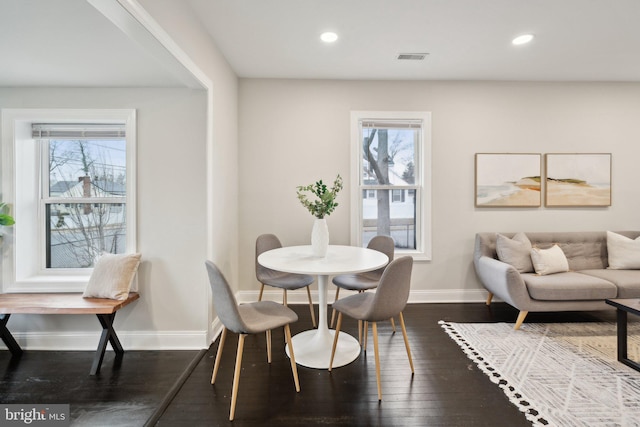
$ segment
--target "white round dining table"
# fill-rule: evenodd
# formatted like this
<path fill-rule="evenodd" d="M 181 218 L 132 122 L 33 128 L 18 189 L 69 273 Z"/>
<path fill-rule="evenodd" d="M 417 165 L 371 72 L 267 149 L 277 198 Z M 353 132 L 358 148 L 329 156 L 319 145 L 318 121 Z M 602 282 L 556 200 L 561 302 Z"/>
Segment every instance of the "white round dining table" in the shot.
<path fill-rule="evenodd" d="M 386 255 L 378 251 L 361 247 L 334 245 L 329 245 L 325 258 L 312 255 L 312 246 L 307 246 L 288 246 L 267 251 L 258 256 L 258 263 L 269 269 L 291 273 L 317 275 L 319 306 L 319 315 L 318 328 L 296 334 L 292 339 L 296 362 L 303 366 L 319 369 L 328 369 L 335 331 L 329 329 L 327 321 L 327 301 L 329 275 L 350 274 L 371 271 L 385 266 L 390 261 Z M 360 355 L 360 346 L 357 339 L 350 335 L 341 331 L 338 341 L 334 358 L 333 367 L 343 366 L 355 360 Z"/>

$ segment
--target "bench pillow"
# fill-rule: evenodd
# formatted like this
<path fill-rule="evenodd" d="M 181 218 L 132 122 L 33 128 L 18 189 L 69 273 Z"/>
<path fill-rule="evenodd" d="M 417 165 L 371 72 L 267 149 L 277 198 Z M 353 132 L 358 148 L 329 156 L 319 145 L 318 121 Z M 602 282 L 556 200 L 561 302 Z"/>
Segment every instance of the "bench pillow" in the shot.
<path fill-rule="evenodd" d="M 610 269 L 640 269 L 640 237 L 636 238 L 635 240 L 619 234 L 607 230 L 607 241 L 608 261 Z"/>
<path fill-rule="evenodd" d="M 103 298 L 119 300 L 123 300 L 127 299 L 131 286 L 133 280 L 135 276 L 140 262 L 141 254 L 114 254 L 104 253 L 97 260 L 86 288 L 83 294 L 84 298 Z"/>
<path fill-rule="evenodd" d="M 562 249 L 555 243 L 551 248 L 546 249 L 532 248 L 531 253 L 531 258 L 536 274 L 541 275 L 545 275 L 569 271 L 568 261 Z"/>
<path fill-rule="evenodd" d="M 509 238 L 501 234 L 497 234 L 496 241 L 496 251 L 499 260 L 513 266 L 518 272 L 523 273 L 533 272 L 534 270 L 531 259 L 531 252 L 532 246 L 527 236 L 522 231 L 514 235 L 512 239 Z"/>

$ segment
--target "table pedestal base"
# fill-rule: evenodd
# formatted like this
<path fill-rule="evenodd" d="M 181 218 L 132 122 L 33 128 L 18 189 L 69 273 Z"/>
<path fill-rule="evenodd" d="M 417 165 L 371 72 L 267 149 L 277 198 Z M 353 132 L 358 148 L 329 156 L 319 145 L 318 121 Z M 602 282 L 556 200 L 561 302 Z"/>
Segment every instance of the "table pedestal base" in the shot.
<path fill-rule="evenodd" d="M 329 365 L 335 330 L 321 329 L 311 330 L 300 333 L 292 337 L 295 359 L 297 364 L 311 368 L 322 369 L 328 369 Z M 348 364 L 355 360 L 360 354 L 360 346 L 357 339 L 346 333 L 341 331 L 339 335 L 336 351 L 332 368 L 343 366 Z M 290 354 L 285 345 L 285 350 L 288 356 Z"/>

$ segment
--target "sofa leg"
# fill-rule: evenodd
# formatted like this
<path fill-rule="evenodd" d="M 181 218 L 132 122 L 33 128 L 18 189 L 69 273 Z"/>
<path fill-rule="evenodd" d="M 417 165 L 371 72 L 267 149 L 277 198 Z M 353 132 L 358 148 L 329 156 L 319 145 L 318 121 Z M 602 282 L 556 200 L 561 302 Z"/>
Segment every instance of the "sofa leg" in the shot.
<path fill-rule="evenodd" d="M 488 294 L 487 300 L 486 298 L 486 305 L 488 306 L 490 305 L 492 301 L 493 295 L 490 291 Z"/>
<path fill-rule="evenodd" d="M 528 313 L 528 311 L 520 311 L 520 312 L 517 318 L 514 328 L 514 330 L 518 330 L 524 321 Z"/>

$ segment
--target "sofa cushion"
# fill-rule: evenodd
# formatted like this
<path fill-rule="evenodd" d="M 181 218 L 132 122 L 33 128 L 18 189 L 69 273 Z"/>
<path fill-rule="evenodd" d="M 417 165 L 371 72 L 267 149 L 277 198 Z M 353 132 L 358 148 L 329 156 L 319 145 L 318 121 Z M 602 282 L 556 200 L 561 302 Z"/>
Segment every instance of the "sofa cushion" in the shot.
<path fill-rule="evenodd" d="M 624 270 L 599 269 L 595 270 L 586 270 L 580 271 L 580 273 L 600 278 L 606 280 L 615 284 L 618 289 L 617 298 L 640 298 L 640 270 Z"/>
<path fill-rule="evenodd" d="M 525 234 L 521 232 L 514 235 L 512 239 L 501 234 L 497 234 L 496 239 L 496 250 L 498 258 L 501 261 L 510 264 L 520 272 L 532 272 L 534 269 L 532 264 L 530 252 L 532 248 L 531 243 Z"/>
<path fill-rule="evenodd" d="M 586 231 L 588 232 L 536 232 L 526 233 L 534 247 L 538 247 L 543 249 L 550 248 L 554 244 L 558 244 L 567 258 L 569 265 L 569 269 L 573 271 L 579 271 L 585 269 L 592 269 L 605 268 L 607 264 L 606 235 L 604 231 L 600 232 Z"/>
<path fill-rule="evenodd" d="M 531 248 L 531 258 L 536 274 L 541 275 L 545 275 L 563 272 L 567 272 L 569 269 L 567 258 L 561 248 L 557 245 L 553 245 L 550 249 Z"/>
<path fill-rule="evenodd" d="M 555 274 L 542 276 L 530 273 L 521 274 L 528 292 L 532 299 L 550 301 L 587 300 L 602 300 L 608 298 L 615 298 L 618 294 L 616 286 L 612 283 L 606 280 L 593 276 L 576 272 L 564 272 Z"/>
<path fill-rule="evenodd" d="M 610 269 L 640 269 L 640 237 L 633 239 L 627 237 L 613 232 L 608 231 L 606 232 L 607 238 L 608 261 Z"/>

